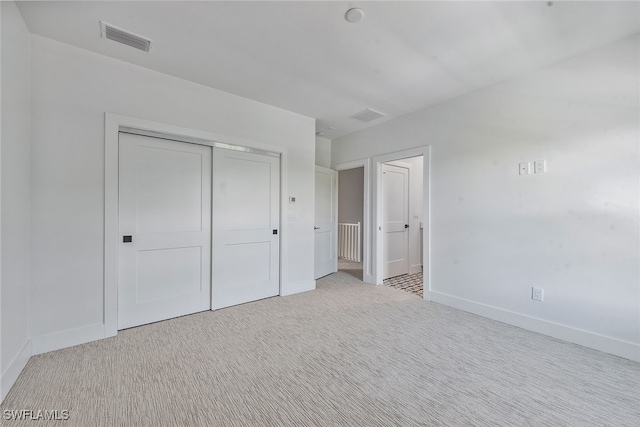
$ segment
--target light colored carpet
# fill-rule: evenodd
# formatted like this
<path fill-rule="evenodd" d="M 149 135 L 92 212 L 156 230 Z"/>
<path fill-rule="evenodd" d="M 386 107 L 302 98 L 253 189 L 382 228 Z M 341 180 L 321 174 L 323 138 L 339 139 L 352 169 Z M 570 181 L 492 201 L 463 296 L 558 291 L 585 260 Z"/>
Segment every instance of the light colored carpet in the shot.
<path fill-rule="evenodd" d="M 33 357 L 0 409 L 69 409 L 70 419 L 64 422 L 0 422 L 8 426 L 339 426 L 437 426 L 441 425 L 514 426 L 640 426 L 640 364 L 421 300 L 411 294 L 388 287 L 367 285 L 340 271 L 321 280 L 316 291 L 252 303 L 213 312 L 206 312 L 119 332 L 116 337 Z"/>
<path fill-rule="evenodd" d="M 408 292 L 412 293 L 420 297 L 423 297 L 423 275 L 421 271 L 420 273 L 412 274 L 411 275 L 407 274 L 386 279 L 383 282 L 384 286 L 388 286 Z"/>

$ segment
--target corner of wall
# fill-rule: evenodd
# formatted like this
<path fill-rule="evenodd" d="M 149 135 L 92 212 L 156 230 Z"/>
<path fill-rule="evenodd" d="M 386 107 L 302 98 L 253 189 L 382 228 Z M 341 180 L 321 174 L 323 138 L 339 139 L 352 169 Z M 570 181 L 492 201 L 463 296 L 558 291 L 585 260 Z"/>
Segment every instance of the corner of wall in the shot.
<path fill-rule="evenodd" d="M 0 404 L 4 400 L 5 396 L 8 391 L 4 385 L 4 376 L 0 374 Z M 2 132 L 0 131 L 0 225 L 1 223 L 1 163 L 2 141 Z M 2 317 L 2 285 L 1 274 L 0 277 L 0 320 Z M 0 371 L 2 366 L 2 333 L 0 327 Z M 2 89 L 1 56 L 0 54 L 0 100 L 2 99 Z M 0 130 L 2 129 L 2 104 L 0 101 Z M 2 241 L 1 230 L 0 226 L 0 272 L 1 270 L 1 243 Z M 0 29 L 2 24 L 2 7 L 0 7 Z M 2 33 L 0 30 L 0 52 L 1 52 L 2 37 Z"/>
<path fill-rule="evenodd" d="M 31 194 L 30 167 L 32 123 L 31 78 L 31 35 L 15 2 L 2 2 L 0 9 L 0 40 L 2 55 L 0 70 L 0 122 L 2 131 L 0 135 L 0 268 L 0 324 L 5 327 L 0 329 L 0 401 L 4 399 L 31 357 L 32 351 L 29 329 L 30 247 L 30 200 Z"/>
<path fill-rule="evenodd" d="M 36 355 L 48 352 L 70 347 L 102 339 L 108 337 L 104 323 L 90 325 L 36 337 L 31 337 L 31 355 Z"/>
<path fill-rule="evenodd" d="M 31 340 L 27 340 L 22 349 L 16 357 L 2 374 L 0 380 L 0 403 L 3 402 L 9 391 L 28 362 L 32 354 Z"/>
<path fill-rule="evenodd" d="M 315 142 L 315 164 L 322 167 L 331 168 L 331 140 L 324 138 L 320 137 L 316 137 Z"/>

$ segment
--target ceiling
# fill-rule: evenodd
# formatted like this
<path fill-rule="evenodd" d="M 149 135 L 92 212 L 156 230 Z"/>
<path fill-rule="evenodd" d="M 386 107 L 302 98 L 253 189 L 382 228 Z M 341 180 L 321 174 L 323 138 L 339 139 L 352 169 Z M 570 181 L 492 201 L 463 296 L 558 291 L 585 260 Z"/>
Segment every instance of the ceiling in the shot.
<path fill-rule="evenodd" d="M 350 2 L 336 1 L 314 2 L 242 2 L 112 2 L 74 1 L 70 2 L 19 2 L 18 6 L 31 32 L 85 49 L 315 118 L 317 130 L 332 139 L 438 103 L 607 43 L 638 33 L 640 29 L 640 2 L 508 2 Z M 101 38 L 100 20 L 152 39 L 154 44 L 149 54 Z M 365 123 L 347 117 L 368 108 L 384 113 L 385 117 Z M 365 10 L 365 18 L 358 24 L 347 23 L 343 14 L 354 5 Z"/>

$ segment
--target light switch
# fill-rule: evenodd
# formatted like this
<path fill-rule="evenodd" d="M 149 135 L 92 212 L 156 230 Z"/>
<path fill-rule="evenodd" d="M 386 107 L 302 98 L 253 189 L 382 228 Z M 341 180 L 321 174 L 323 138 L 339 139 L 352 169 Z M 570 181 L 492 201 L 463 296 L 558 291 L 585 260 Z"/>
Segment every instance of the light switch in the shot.
<path fill-rule="evenodd" d="M 519 175 L 529 175 L 530 173 L 530 166 L 529 162 L 524 162 L 526 163 L 519 163 Z"/>
<path fill-rule="evenodd" d="M 544 160 L 539 160 L 534 162 L 534 172 L 535 174 L 539 174 L 546 173 L 546 161 Z"/>

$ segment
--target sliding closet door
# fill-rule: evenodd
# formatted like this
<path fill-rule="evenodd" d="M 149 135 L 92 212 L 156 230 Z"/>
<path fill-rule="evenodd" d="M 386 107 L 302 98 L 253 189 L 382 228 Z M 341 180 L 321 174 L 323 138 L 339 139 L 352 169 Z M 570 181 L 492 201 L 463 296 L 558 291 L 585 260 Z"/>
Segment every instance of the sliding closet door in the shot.
<path fill-rule="evenodd" d="M 266 155 L 214 148 L 213 163 L 213 228 L 212 309 L 220 308 L 279 295 L 280 268 L 279 237 L 280 158 Z"/>
<path fill-rule="evenodd" d="M 120 233 L 118 291 L 118 328 L 121 329 L 210 309 L 211 211 L 211 147 L 125 133 L 119 134 L 119 227 Z"/>

